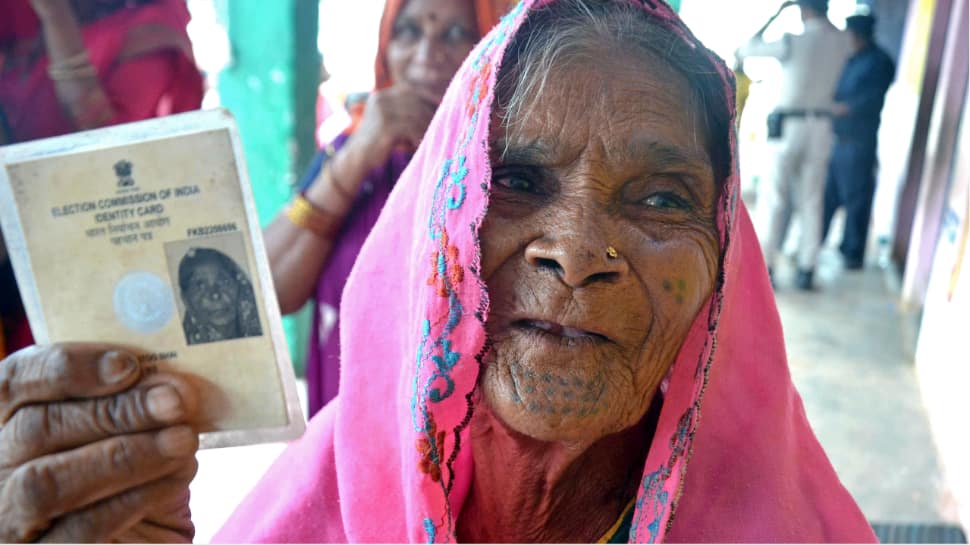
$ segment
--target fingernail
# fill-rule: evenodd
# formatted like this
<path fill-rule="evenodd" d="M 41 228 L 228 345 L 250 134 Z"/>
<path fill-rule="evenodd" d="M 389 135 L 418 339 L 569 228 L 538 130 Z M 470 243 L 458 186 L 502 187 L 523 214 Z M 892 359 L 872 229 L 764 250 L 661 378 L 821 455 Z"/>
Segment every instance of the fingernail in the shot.
<path fill-rule="evenodd" d="M 101 359 L 99 365 L 99 373 L 102 383 L 107 384 L 114 384 L 126 379 L 137 366 L 136 360 L 130 355 L 114 351 L 106 353 Z"/>
<path fill-rule="evenodd" d="M 198 437 L 188 426 L 180 426 L 179 427 L 169 428 L 159 432 L 156 438 L 157 444 L 160 451 L 163 455 L 173 458 L 183 457 L 193 454 L 198 446 Z"/>
<path fill-rule="evenodd" d="M 182 405 L 181 398 L 175 388 L 169 385 L 162 385 L 151 388 L 146 395 L 146 404 L 148 411 L 153 418 L 160 421 L 172 421 L 182 416 Z"/>

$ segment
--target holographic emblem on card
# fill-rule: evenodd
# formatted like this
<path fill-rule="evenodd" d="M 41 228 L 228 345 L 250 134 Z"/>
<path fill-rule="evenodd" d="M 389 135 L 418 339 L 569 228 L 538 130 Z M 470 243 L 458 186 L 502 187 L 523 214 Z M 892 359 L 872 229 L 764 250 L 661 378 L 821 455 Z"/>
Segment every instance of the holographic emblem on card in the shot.
<path fill-rule="evenodd" d="M 127 274 L 120 280 L 115 288 L 113 298 L 115 313 L 122 324 L 133 331 L 145 334 L 153 333 L 162 329 L 173 317 L 175 308 L 174 300 L 170 289 L 164 281 L 155 274 L 148 272 L 139 271 Z"/>

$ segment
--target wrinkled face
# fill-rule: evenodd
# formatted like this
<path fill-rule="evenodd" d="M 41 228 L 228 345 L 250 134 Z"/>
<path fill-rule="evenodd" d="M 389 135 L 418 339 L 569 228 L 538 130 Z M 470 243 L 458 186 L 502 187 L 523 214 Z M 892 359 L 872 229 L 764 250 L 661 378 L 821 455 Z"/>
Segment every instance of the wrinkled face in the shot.
<path fill-rule="evenodd" d="M 617 54 L 592 57 L 607 60 L 594 66 L 580 65 L 553 72 L 541 97 L 505 130 L 493 119 L 491 198 L 481 233 L 483 269 L 491 300 L 487 329 L 494 344 L 486 363 L 481 390 L 493 413 L 512 429 L 543 441 L 591 441 L 635 425 L 645 413 L 658 386 L 669 369 L 697 313 L 712 291 L 719 262 L 715 215 L 716 188 L 701 122 L 690 106 L 687 80 L 663 63 Z"/>
<path fill-rule="evenodd" d="M 393 82 L 403 82 L 422 88 L 440 99 L 444 94 L 451 79 L 479 39 L 473 2 L 466 0 L 408 0 L 394 22 L 392 38 L 387 48 L 387 66 Z"/>
<path fill-rule="evenodd" d="M 186 303 L 198 319 L 216 326 L 224 326 L 233 322 L 236 318 L 236 313 L 239 290 L 237 282 L 221 267 L 212 263 L 202 263 L 196 267 L 190 276 L 188 290 L 185 296 Z"/>

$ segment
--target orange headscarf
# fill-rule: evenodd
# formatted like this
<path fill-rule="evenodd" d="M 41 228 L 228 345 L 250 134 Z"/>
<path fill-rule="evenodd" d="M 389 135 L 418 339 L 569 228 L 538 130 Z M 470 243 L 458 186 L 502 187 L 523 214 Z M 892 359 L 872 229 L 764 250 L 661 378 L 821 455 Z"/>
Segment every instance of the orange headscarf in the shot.
<path fill-rule="evenodd" d="M 393 34 L 394 22 L 407 0 L 386 0 L 385 6 L 380 24 L 380 30 L 378 47 L 375 65 L 375 88 L 380 89 L 389 87 L 392 83 L 386 63 L 387 48 Z M 470 1 L 474 3 L 479 34 L 479 38 L 484 37 L 493 26 L 498 23 L 500 17 L 505 13 L 513 0 L 456 0 L 460 1 Z"/>

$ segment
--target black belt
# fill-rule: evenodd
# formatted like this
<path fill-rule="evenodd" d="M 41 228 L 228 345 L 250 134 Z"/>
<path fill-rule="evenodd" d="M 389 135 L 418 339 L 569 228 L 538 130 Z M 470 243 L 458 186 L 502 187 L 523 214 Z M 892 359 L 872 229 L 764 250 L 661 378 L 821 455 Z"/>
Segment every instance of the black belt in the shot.
<path fill-rule="evenodd" d="M 778 110 L 779 113 L 786 117 L 832 117 L 831 111 L 818 109 L 793 109 L 789 110 Z"/>

